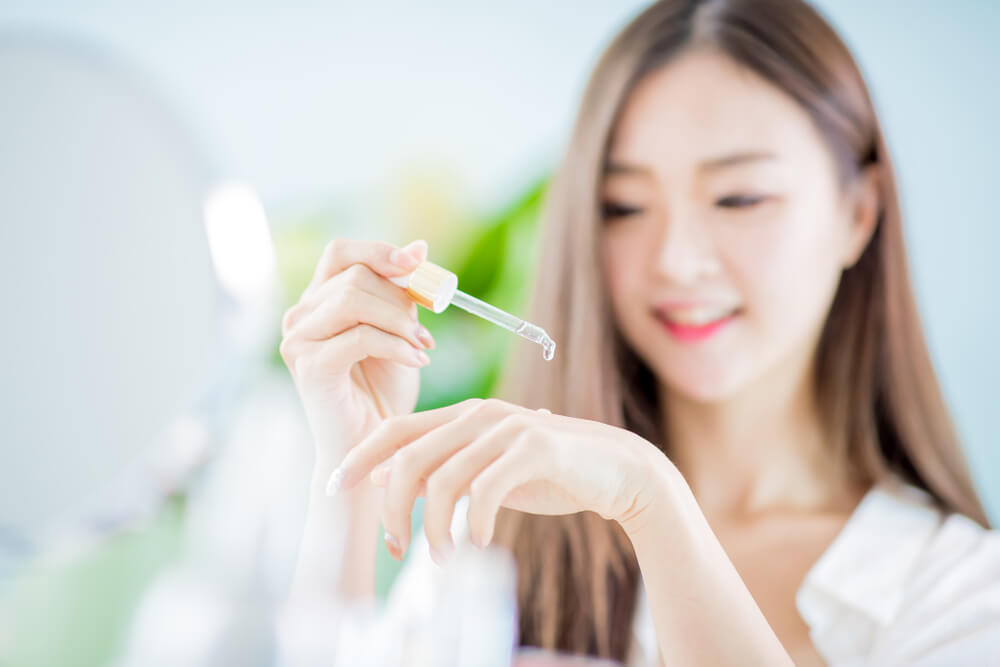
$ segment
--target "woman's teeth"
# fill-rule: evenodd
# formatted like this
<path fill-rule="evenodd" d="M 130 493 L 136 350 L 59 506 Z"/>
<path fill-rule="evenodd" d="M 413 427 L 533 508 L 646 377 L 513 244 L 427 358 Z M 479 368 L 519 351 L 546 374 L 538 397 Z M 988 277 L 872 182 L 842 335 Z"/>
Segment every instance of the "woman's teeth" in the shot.
<path fill-rule="evenodd" d="M 671 323 L 686 326 L 701 326 L 724 319 L 736 313 L 737 308 L 722 308 L 707 306 L 703 306 L 673 311 L 666 313 L 661 313 L 662 318 Z"/>

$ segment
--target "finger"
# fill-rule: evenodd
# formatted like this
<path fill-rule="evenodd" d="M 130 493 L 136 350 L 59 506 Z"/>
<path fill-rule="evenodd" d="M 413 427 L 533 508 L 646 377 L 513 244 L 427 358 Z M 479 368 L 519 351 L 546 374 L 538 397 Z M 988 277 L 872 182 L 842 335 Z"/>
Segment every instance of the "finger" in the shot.
<path fill-rule="evenodd" d="M 360 324 L 330 339 L 323 341 L 306 341 L 300 344 L 304 346 L 303 353 L 298 355 L 299 358 L 308 359 L 313 371 L 320 371 L 324 373 L 346 373 L 356 363 L 370 357 L 392 361 L 411 367 L 420 368 L 429 364 L 430 360 L 425 351 L 411 345 L 408 341 L 367 324 Z M 308 353 L 310 347 L 315 348 L 312 352 Z"/>
<path fill-rule="evenodd" d="M 457 501 L 462 495 L 467 493 L 471 483 L 480 473 L 503 453 L 527 426 L 526 417 L 517 413 L 505 418 L 446 460 L 427 477 L 424 516 L 424 529 L 433 554 L 439 554 L 446 558 L 452 550 L 451 525 Z"/>
<path fill-rule="evenodd" d="M 370 474 L 370 480 L 374 486 L 382 488 L 386 487 L 391 473 L 392 463 L 393 459 L 391 457 L 388 461 L 375 468 Z M 426 497 L 426 481 L 422 479 L 420 482 L 417 493 L 417 497 Z"/>
<path fill-rule="evenodd" d="M 383 420 L 375 430 L 349 451 L 336 472 L 340 475 L 339 489 L 349 489 L 371 472 L 374 467 L 395 454 L 397 450 L 431 430 L 460 416 L 486 401 L 482 399 L 468 399 L 459 403 L 439 408 Z"/>
<path fill-rule="evenodd" d="M 469 507 L 467 517 L 470 541 L 482 548 L 491 542 L 495 525 L 496 516 L 504 500 L 512 491 L 525 484 L 539 478 L 544 465 L 539 456 L 528 444 L 526 431 L 492 463 L 487 467 L 471 482 L 469 490 Z"/>
<path fill-rule="evenodd" d="M 406 311 L 358 288 L 351 286 L 339 292 L 332 298 L 322 303 L 293 329 L 290 335 L 301 339 L 318 341 L 328 339 L 359 324 L 368 324 L 405 339 L 413 346 L 422 349 L 426 347 L 420 337 L 424 335 L 422 326 L 411 318 Z"/>
<path fill-rule="evenodd" d="M 283 335 L 295 328 L 296 324 L 313 312 L 323 303 L 334 299 L 339 292 L 349 287 L 371 294 L 405 311 L 411 320 L 417 320 L 417 305 L 407 294 L 405 290 L 388 279 L 375 273 L 371 268 L 363 264 L 354 264 L 302 297 L 298 303 L 287 311 L 283 320 Z"/>
<path fill-rule="evenodd" d="M 304 293 L 310 293 L 332 277 L 354 264 L 365 264 L 377 273 L 386 277 L 396 277 L 413 271 L 419 263 L 426 259 L 427 247 L 426 241 L 418 240 L 400 248 L 386 242 L 337 238 L 330 241 L 325 248 L 318 262 L 312 280 Z"/>
<path fill-rule="evenodd" d="M 430 491 L 434 472 L 446 461 L 473 441 L 484 428 L 508 420 L 500 415 L 510 410 L 509 404 L 505 405 L 499 402 L 487 402 L 467 411 L 457 418 L 431 430 L 398 449 L 392 457 L 393 462 L 384 497 L 383 508 L 383 525 L 386 531 L 397 538 L 401 551 L 405 553 L 408 546 L 410 531 L 410 518 L 421 480 L 427 480 L 427 487 Z M 431 543 L 432 553 L 437 561 L 442 560 L 436 556 L 450 551 L 452 546 L 450 536 Z"/>

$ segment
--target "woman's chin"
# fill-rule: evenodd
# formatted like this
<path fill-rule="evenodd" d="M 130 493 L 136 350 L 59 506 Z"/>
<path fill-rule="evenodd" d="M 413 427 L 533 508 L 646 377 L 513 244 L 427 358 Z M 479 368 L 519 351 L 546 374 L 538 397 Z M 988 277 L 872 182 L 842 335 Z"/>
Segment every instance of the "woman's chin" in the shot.
<path fill-rule="evenodd" d="M 708 404 L 724 402 L 735 396 L 746 383 L 736 369 L 731 366 L 725 367 L 669 368 L 664 370 L 658 375 L 665 379 L 669 391 L 690 401 Z"/>

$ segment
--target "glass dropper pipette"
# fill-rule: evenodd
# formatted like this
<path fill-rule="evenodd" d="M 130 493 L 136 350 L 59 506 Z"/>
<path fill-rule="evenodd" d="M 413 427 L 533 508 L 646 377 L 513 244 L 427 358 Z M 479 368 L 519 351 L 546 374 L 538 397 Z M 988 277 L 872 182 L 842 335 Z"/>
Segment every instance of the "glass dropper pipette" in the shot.
<path fill-rule="evenodd" d="M 457 289 L 458 282 L 456 274 L 426 260 L 418 266 L 412 274 L 389 279 L 394 283 L 407 289 L 408 294 L 418 303 L 436 313 L 441 313 L 450 303 L 540 345 L 543 350 L 543 358 L 550 361 L 554 356 L 556 344 L 542 328 L 515 316 Z"/>

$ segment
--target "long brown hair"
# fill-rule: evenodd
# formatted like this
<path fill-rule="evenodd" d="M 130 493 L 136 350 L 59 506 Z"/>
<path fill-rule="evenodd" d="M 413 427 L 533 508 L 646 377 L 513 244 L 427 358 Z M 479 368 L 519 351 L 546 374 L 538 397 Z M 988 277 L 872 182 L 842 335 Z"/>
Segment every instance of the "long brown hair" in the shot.
<path fill-rule="evenodd" d="M 800 0 L 660 0 L 637 15 L 604 50 L 587 85 L 567 148 L 546 195 L 541 242 L 530 314 L 560 344 L 554 361 L 538 364 L 536 350 L 513 349 L 498 395 L 523 405 L 628 428 L 670 453 L 661 430 L 657 384 L 649 368 L 624 344 L 615 323 L 599 266 L 600 186 L 611 134 L 627 96 L 641 78 L 688 48 L 709 47 L 758 74 L 793 98 L 809 113 L 835 157 L 845 184 L 870 164 L 881 170 L 881 205 L 877 227 L 861 259 L 843 274 L 817 349 L 815 387 L 834 455 L 864 485 L 886 479 L 890 471 L 930 493 L 945 510 L 960 512 L 987 526 L 938 386 L 922 333 L 906 264 L 900 206 L 886 143 L 861 73 L 843 42 L 815 10 Z M 638 567 L 631 546 L 618 525 L 587 512 L 555 518 L 502 510 L 495 539 L 510 548 L 518 564 L 521 644 L 626 660 L 638 582 Z"/>

